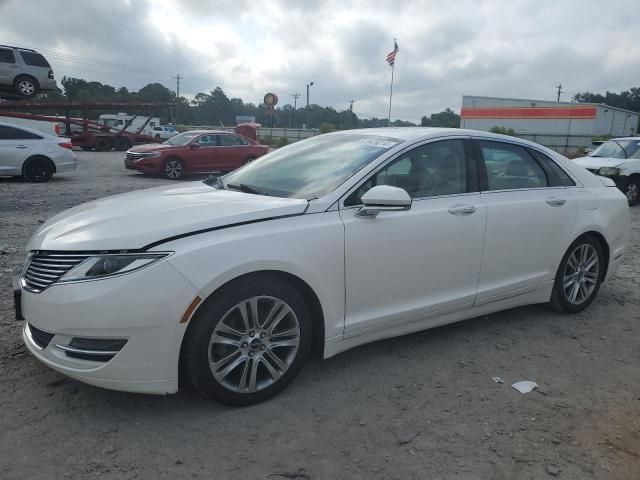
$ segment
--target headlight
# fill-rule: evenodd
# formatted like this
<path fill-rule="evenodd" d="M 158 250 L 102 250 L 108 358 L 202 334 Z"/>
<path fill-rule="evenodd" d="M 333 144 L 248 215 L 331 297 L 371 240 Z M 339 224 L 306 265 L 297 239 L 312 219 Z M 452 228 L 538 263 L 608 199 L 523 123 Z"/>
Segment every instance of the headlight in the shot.
<path fill-rule="evenodd" d="M 620 169 L 615 167 L 603 167 L 598 170 L 598 175 L 605 176 L 616 176 L 620 173 Z"/>
<path fill-rule="evenodd" d="M 59 282 L 84 280 L 97 279 L 131 272 L 150 265 L 165 257 L 169 256 L 173 252 L 156 252 L 152 253 L 110 254 L 92 256 L 83 261 L 64 274 L 59 280 Z"/>
<path fill-rule="evenodd" d="M 161 152 L 150 152 L 149 154 L 148 152 L 144 158 L 156 158 L 160 156 L 161 154 Z"/>

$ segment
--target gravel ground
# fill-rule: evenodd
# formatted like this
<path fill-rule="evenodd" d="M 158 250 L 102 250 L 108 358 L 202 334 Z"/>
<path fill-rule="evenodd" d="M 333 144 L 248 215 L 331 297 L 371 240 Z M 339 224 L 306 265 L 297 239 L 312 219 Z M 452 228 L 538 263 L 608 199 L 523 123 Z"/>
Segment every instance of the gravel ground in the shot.
<path fill-rule="evenodd" d="M 227 408 L 192 395 L 148 396 L 102 390 L 70 380 L 44 366 L 25 351 L 20 338 L 21 322 L 14 321 L 10 277 L 21 268 L 26 241 L 41 222 L 63 209 L 100 197 L 168 182 L 125 171 L 120 153 L 78 152 L 80 169 L 74 174 L 56 176 L 49 184 L 31 184 L 13 179 L 0 179 L 0 245 L 7 253 L 0 255 L 0 473 L 2 479 L 45 478 L 110 478 L 308 479 L 504 479 L 556 478 L 571 479 L 640 479 L 640 207 L 632 208 L 634 227 L 630 249 L 615 278 L 605 284 L 589 310 L 574 316 L 563 316 L 536 306 L 513 310 L 357 348 L 326 361 L 312 360 L 288 389 L 271 401 L 244 409 Z M 523 396 L 508 385 L 519 380 L 535 380 L 541 389 Z M 494 375 L 504 379 L 504 385 L 491 381 Z"/>

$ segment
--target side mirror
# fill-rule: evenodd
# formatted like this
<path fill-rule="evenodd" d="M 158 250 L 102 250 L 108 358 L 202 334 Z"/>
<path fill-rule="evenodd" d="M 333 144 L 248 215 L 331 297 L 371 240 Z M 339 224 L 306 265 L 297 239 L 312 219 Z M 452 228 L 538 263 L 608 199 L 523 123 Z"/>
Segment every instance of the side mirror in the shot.
<path fill-rule="evenodd" d="M 403 189 L 396 187 L 385 185 L 378 185 L 367 191 L 362 197 L 363 206 L 357 211 L 356 216 L 368 218 L 374 218 L 382 211 L 405 211 L 411 209 L 412 200 L 408 193 Z"/>
<path fill-rule="evenodd" d="M 196 142 L 192 143 L 189 146 L 190 149 L 196 149 L 201 147 L 202 146 L 198 143 L 194 143 Z"/>

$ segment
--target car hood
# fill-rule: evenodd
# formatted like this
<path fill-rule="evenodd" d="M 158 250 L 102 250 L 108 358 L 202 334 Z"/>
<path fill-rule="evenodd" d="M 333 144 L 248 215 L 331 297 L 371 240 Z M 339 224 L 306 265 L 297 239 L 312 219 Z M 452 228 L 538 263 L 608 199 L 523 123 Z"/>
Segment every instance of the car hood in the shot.
<path fill-rule="evenodd" d="M 27 245 L 27 250 L 64 250 L 69 251 L 122 250 L 139 249 L 157 241 L 201 230 L 226 226 L 232 224 L 275 217 L 302 214 L 309 204 L 306 200 L 262 196 L 227 190 L 217 190 L 201 182 L 190 182 L 177 185 L 171 185 L 136 191 L 97 200 L 72 208 L 53 217 L 38 229 Z"/>
<path fill-rule="evenodd" d="M 604 167 L 616 167 L 623 163 L 626 163 L 624 159 L 615 158 L 587 156 L 574 159 L 573 162 L 584 167 L 588 169 L 598 169 Z"/>
<path fill-rule="evenodd" d="M 166 144 L 153 143 L 149 144 L 139 145 L 131 148 L 127 151 L 134 152 L 143 153 L 162 150 L 175 149 L 179 149 L 186 148 L 183 146 L 172 145 Z"/>

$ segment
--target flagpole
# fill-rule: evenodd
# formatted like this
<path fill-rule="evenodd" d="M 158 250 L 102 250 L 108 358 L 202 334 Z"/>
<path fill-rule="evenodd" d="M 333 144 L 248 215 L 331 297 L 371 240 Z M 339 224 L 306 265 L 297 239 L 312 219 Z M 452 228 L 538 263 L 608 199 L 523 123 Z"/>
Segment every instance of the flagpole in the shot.
<path fill-rule="evenodd" d="M 395 62 L 394 60 L 394 64 L 392 66 L 391 82 L 390 91 L 389 107 L 388 118 L 388 126 L 391 126 L 391 108 L 392 104 L 393 86 L 394 76 Z"/>

